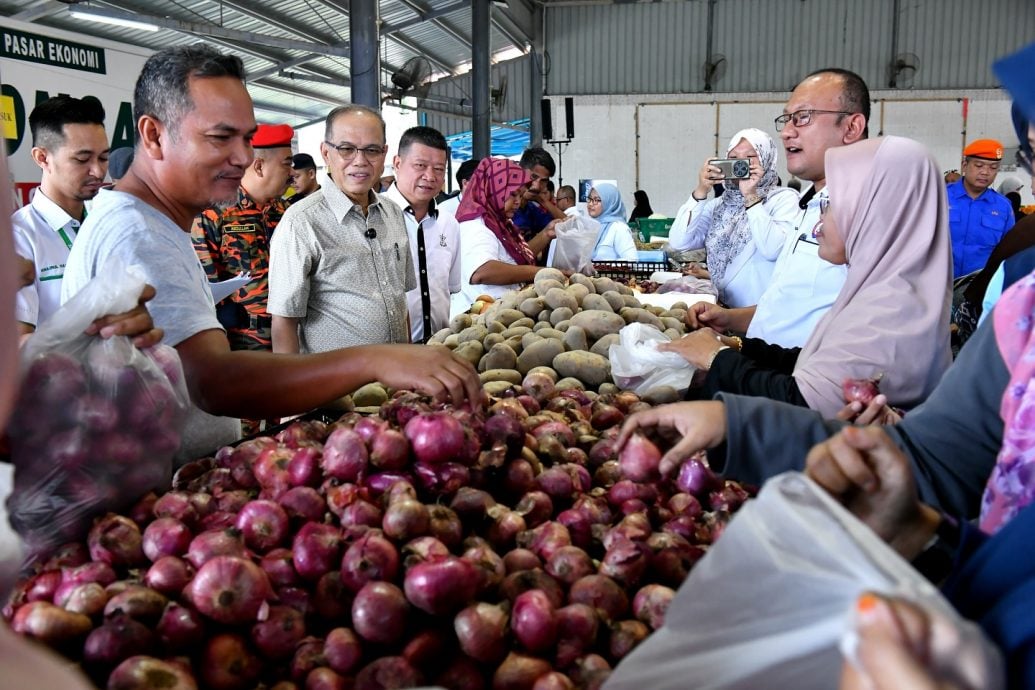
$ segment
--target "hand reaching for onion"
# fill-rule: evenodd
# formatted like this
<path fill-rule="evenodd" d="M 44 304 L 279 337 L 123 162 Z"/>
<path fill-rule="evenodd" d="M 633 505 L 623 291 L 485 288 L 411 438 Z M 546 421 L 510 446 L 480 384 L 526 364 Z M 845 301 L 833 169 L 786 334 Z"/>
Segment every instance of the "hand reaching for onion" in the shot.
<path fill-rule="evenodd" d="M 477 372 L 469 362 L 455 355 L 447 348 L 435 345 L 423 346 L 395 346 L 397 351 L 390 357 L 380 357 L 374 379 L 389 387 L 402 390 L 409 389 L 420 391 L 440 401 L 450 401 L 457 406 L 461 406 L 469 400 L 472 406 L 484 406 L 486 397 Z"/>
<path fill-rule="evenodd" d="M 887 397 L 879 392 L 879 384 L 883 377 L 883 373 L 868 379 L 846 378 L 842 384 L 843 397 L 846 403 L 845 407 L 837 413 L 836 418 L 840 420 L 852 422 L 859 425 L 874 424 L 896 424 L 902 420 L 902 415 L 893 408 L 889 406 Z"/>
<path fill-rule="evenodd" d="M 625 422 L 616 443 L 616 450 L 621 451 L 637 431 L 652 432 L 675 441 L 674 445 L 661 457 L 659 470 L 662 477 L 672 477 L 685 460 L 699 451 L 714 448 L 723 442 L 727 434 L 725 404 L 718 401 L 695 401 L 665 405 L 633 414 Z"/>

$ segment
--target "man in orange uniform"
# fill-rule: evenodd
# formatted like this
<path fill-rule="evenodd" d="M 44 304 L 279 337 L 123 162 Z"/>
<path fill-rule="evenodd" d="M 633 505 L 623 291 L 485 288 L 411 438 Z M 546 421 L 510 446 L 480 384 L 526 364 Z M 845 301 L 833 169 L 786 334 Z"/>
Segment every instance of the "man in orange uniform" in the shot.
<path fill-rule="evenodd" d="M 210 282 L 223 281 L 247 272 L 251 274 L 252 280 L 217 305 L 217 316 L 226 329 L 231 348 L 235 350 L 271 350 L 271 320 L 267 310 L 269 254 L 270 238 L 285 210 L 285 205 L 281 198 L 287 187 L 293 172 L 291 144 L 293 129 L 288 125 L 259 125 L 252 140 L 255 158 L 245 171 L 241 179 L 236 202 L 228 206 L 208 208 L 196 217 L 192 229 L 194 247 Z"/>

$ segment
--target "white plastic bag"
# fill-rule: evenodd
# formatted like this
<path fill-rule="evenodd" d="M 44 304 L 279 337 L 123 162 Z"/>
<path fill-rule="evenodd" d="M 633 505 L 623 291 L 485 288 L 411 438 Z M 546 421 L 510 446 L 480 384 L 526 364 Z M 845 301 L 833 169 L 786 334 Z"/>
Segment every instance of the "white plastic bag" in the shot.
<path fill-rule="evenodd" d="M 678 354 L 669 352 L 657 352 L 659 343 L 670 342 L 669 338 L 655 327 L 641 323 L 630 323 L 619 331 L 619 343 L 611 345 L 609 353 L 612 375 L 615 383 L 620 388 L 633 391 L 641 395 L 659 386 L 670 386 L 679 392 L 688 389 L 696 369 Z"/>
<path fill-rule="evenodd" d="M 853 607 L 859 595 L 867 590 L 903 597 L 954 620 L 960 627 L 975 627 L 962 620 L 938 591 L 868 528 L 800 472 L 789 472 L 769 480 L 756 499 L 743 506 L 705 557 L 696 564 L 667 609 L 665 624 L 618 665 L 603 690 L 686 688 L 709 689 L 792 688 L 799 690 L 837 688 L 842 662 L 839 643 L 843 635 L 853 629 Z"/>
<path fill-rule="evenodd" d="M 600 229 L 600 224 L 592 218 L 576 215 L 558 223 L 555 227 L 556 237 L 551 248 L 548 264 L 552 267 L 564 270 L 593 274 L 592 255 Z"/>
<path fill-rule="evenodd" d="M 126 336 L 103 339 L 83 332 L 97 318 L 134 309 L 145 283 L 142 272 L 113 259 L 75 296 L 43 323 L 21 351 L 21 390 L 9 427 L 15 485 L 7 503 L 11 524 L 24 539 L 29 562 L 58 545 L 82 537 L 95 516 L 129 506 L 149 490 L 167 487 L 172 474 L 172 458 L 178 448 L 190 401 L 177 351 L 163 344 L 141 351 Z"/>

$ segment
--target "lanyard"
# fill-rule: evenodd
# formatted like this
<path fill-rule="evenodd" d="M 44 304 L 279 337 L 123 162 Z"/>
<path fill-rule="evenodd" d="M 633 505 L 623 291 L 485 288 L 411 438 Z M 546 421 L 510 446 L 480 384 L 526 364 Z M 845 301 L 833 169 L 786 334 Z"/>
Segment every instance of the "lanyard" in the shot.
<path fill-rule="evenodd" d="M 68 249 L 71 250 L 72 248 L 72 238 L 71 240 L 63 227 L 58 227 L 56 231 Z"/>

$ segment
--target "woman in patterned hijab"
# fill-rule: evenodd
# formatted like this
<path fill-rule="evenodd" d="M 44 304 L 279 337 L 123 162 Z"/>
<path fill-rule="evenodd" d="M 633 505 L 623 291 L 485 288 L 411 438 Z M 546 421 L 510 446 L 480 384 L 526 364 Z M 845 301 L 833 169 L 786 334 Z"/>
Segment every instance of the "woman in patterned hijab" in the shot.
<path fill-rule="evenodd" d="M 530 173 L 509 159 L 491 158 L 482 159 L 466 187 L 455 217 L 458 222 L 481 218 L 517 265 L 531 265 L 535 262 L 533 253 L 517 228 L 512 223 L 511 218 L 519 200 L 519 189 L 529 183 Z"/>
<path fill-rule="evenodd" d="M 706 248 L 708 270 L 722 302 L 729 307 L 753 306 L 769 283 L 776 260 L 800 213 L 797 194 L 792 190 L 778 186 L 777 147 L 771 136 L 760 130 L 751 128 L 739 131 L 730 139 L 725 157 L 747 159 L 750 163 L 750 176 L 745 179 L 723 179 L 720 169 L 707 160 L 702 167 L 697 187 L 681 212 L 690 207 L 689 223 L 683 228 L 674 226 L 670 234 L 670 245 L 679 250 Z M 723 194 L 716 199 L 704 201 L 714 182 L 723 182 Z"/>

